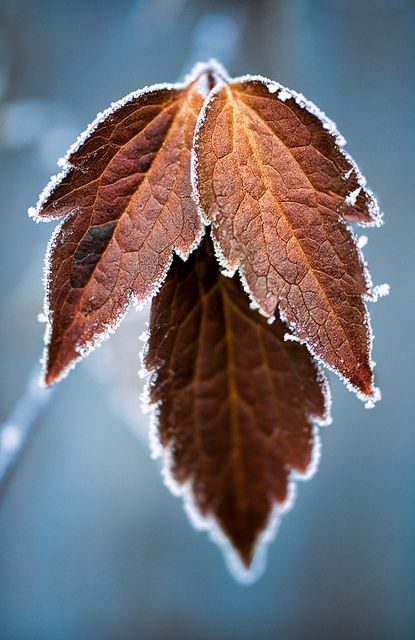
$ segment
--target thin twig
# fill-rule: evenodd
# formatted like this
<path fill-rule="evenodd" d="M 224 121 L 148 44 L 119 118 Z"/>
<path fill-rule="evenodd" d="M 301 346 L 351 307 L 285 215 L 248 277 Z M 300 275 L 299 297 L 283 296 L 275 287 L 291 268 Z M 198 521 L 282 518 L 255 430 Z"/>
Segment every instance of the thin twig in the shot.
<path fill-rule="evenodd" d="M 41 370 L 40 364 L 36 364 L 29 377 L 25 391 L 19 399 L 8 418 L 0 426 L 0 494 L 4 488 L 24 449 L 27 445 L 43 411 L 53 394 L 53 389 L 44 387 L 39 384 Z"/>

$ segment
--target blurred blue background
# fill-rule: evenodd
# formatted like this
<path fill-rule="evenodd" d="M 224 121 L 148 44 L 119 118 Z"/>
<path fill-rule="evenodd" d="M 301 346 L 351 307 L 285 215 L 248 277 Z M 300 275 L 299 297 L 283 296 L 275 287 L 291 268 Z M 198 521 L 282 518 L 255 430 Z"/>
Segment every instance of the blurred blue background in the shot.
<path fill-rule="evenodd" d="M 415 557 L 414 292 L 415 4 L 410 0 L 259 0 L 248 1 L 146 0 L 92 1 L 0 0 L 1 325 L 1 420 L 5 420 L 21 394 L 41 348 L 43 328 L 35 319 L 42 308 L 42 259 L 52 225 L 34 225 L 25 215 L 56 166 L 56 160 L 96 113 L 134 88 L 161 81 L 176 81 L 198 58 L 219 57 L 232 74 L 261 73 L 302 92 L 334 118 L 386 214 L 386 225 L 370 232 L 366 253 L 375 283 L 390 282 L 391 295 L 372 306 L 377 380 L 384 398 L 370 412 L 337 381 L 333 381 L 333 425 L 322 430 L 322 457 L 317 475 L 308 483 L 300 484 L 295 508 L 286 516 L 269 551 L 267 572 L 254 586 L 242 587 L 229 575 L 219 549 L 190 525 L 180 503 L 163 485 L 158 464 L 151 460 L 145 435 L 147 419 L 140 413 L 137 368 L 143 317 L 130 319 L 113 340 L 77 368 L 58 388 L 42 414 L 34 437 L 0 496 L 0 638 L 6 640 L 79 640 L 168 639 L 190 640 L 415 639 Z"/>

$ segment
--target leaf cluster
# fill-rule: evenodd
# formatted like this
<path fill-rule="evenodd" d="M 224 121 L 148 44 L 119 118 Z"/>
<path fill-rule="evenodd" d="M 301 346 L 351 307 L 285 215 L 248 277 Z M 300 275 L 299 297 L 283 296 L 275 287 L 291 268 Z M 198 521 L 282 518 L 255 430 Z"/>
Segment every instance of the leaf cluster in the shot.
<path fill-rule="evenodd" d="M 292 478 L 310 473 L 317 448 L 317 425 L 329 422 L 329 391 L 322 367 L 332 369 L 367 403 L 377 399 L 371 359 L 372 336 L 366 302 L 376 294 L 350 223 L 380 225 L 378 206 L 332 121 L 302 95 L 259 76 L 233 79 L 215 62 L 198 65 L 182 84 L 156 85 L 131 94 L 99 115 L 71 148 L 62 163 L 62 172 L 53 178 L 30 213 L 37 220 L 60 220 L 48 247 L 46 269 L 46 316 L 45 383 L 54 383 L 116 328 L 132 302 L 139 304 L 152 300 L 149 337 L 143 360 L 149 374 L 148 395 L 157 417 L 156 429 L 172 478 L 194 505 L 207 526 L 223 532 L 247 568 L 266 530 L 284 508 L 292 492 Z"/>

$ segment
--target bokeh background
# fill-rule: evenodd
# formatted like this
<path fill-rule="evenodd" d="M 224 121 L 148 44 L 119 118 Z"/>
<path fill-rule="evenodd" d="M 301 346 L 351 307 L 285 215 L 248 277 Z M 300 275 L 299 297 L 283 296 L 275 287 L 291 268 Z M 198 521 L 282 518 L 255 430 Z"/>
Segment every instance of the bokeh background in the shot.
<path fill-rule="evenodd" d="M 415 554 L 414 293 L 415 4 L 410 0 L 116 0 L 0 0 L 0 127 L 1 251 L 0 420 L 35 418 L 30 442 L 0 490 L 0 639 L 5 640 L 86 640 L 172 639 L 185 640 L 411 639 L 415 637 Z M 333 425 L 322 430 L 322 457 L 317 475 L 310 482 L 300 484 L 295 508 L 287 515 L 269 552 L 267 571 L 256 584 L 244 588 L 230 576 L 220 552 L 204 533 L 193 531 L 179 501 L 164 487 L 157 464 L 149 457 L 146 417 L 140 413 L 138 369 L 139 335 L 146 317 L 133 314 L 114 338 L 75 370 L 44 403 L 24 390 L 41 350 L 43 327 L 35 318 L 42 309 L 42 256 L 52 225 L 34 225 L 25 215 L 56 166 L 56 160 L 98 111 L 133 89 L 159 81 L 175 81 L 197 61 L 214 55 L 223 61 L 232 74 L 261 73 L 305 93 L 335 119 L 386 215 L 384 228 L 371 231 L 365 252 L 376 283 L 390 282 L 392 294 L 372 306 L 377 378 L 384 400 L 369 411 L 337 381 L 333 381 Z M 19 438 L 11 429 L 0 440 L 4 455 L 19 447 Z M 24 400 L 13 415 L 14 407 L 23 393 Z"/>

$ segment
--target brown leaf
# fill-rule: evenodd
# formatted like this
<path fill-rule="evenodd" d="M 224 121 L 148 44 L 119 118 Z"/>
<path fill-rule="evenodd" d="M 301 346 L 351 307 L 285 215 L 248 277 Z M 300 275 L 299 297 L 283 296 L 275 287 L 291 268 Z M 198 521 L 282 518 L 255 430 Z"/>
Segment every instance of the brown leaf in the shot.
<path fill-rule="evenodd" d="M 371 341 L 369 321 L 363 297 L 371 295 L 369 278 L 346 220 L 377 225 L 379 216 L 373 196 L 363 186 L 363 180 L 352 160 L 340 148 L 341 141 L 334 129 L 334 125 L 301 97 L 263 79 L 237 79 L 229 85 L 217 85 L 201 114 L 196 141 L 197 170 L 196 181 L 202 209 L 207 220 L 212 223 L 213 236 L 225 268 L 231 272 L 238 268 L 254 300 L 267 315 L 272 316 L 278 308 L 297 338 L 306 342 L 311 351 L 353 385 L 361 396 L 370 397 L 375 393 L 370 358 Z"/>
<path fill-rule="evenodd" d="M 203 100 L 195 77 L 189 85 L 156 86 L 128 97 L 99 117 L 67 158 L 68 166 L 60 182 L 52 184 L 41 199 L 37 214 L 40 220 L 66 216 L 51 242 L 48 281 L 49 320 L 51 324 L 50 341 L 47 357 L 46 383 L 54 382 L 83 352 L 88 351 L 99 337 L 115 327 L 125 312 L 131 299 L 142 302 L 154 293 L 169 266 L 174 250 L 185 258 L 200 238 L 202 226 L 191 195 L 190 176 L 190 157 L 195 124 Z"/>
<path fill-rule="evenodd" d="M 170 452 L 171 473 L 180 486 L 190 481 L 194 503 L 204 516 L 215 519 L 232 543 L 245 565 L 250 565 L 258 538 L 266 527 L 274 505 L 281 505 L 287 500 L 291 470 L 303 473 L 309 468 L 316 436 L 314 422 L 327 420 L 324 390 L 324 380 L 303 345 L 284 340 L 285 326 L 278 318 L 270 325 L 265 318 L 250 308 L 248 299 L 237 280 L 220 275 L 210 238 L 206 238 L 186 263 L 176 258 L 164 284 L 152 303 L 149 341 L 144 363 L 150 372 L 150 400 L 157 405 L 158 435 L 163 447 Z"/>

